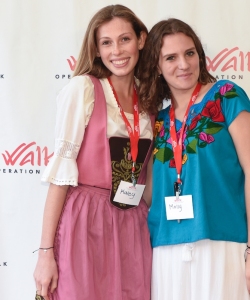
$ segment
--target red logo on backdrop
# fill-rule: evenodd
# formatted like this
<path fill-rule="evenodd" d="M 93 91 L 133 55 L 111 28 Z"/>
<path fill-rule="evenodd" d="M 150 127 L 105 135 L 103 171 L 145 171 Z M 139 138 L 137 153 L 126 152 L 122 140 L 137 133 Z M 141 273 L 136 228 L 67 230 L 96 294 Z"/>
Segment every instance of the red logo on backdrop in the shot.
<path fill-rule="evenodd" d="M 250 71 L 250 51 L 245 54 L 241 51 L 240 51 L 239 47 L 235 47 L 231 49 L 226 48 L 221 51 L 212 59 L 210 57 L 206 56 L 207 62 L 207 67 L 208 71 L 210 71 L 214 72 L 219 70 L 220 71 L 224 72 L 230 69 L 234 70 L 235 71 L 246 71 L 244 70 Z M 73 70 L 74 72 L 76 65 L 77 62 L 74 56 L 70 56 L 70 57 L 67 61 L 72 72 Z"/>
<path fill-rule="evenodd" d="M 74 71 L 76 66 L 76 62 L 77 62 L 75 58 L 73 57 L 75 56 L 70 56 L 69 60 L 68 58 L 67 61 L 72 72 L 73 71 Z"/>
<path fill-rule="evenodd" d="M 67 60 L 69 66 L 71 71 L 74 71 L 76 66 L 76 62 L 77 62 L 75 58 L 73 57 L 75 56 L 70 56 Z M 71 74 L 56 74 L 55 77 L 57 79 L 71 79 Z"/>
<path fill-rule="evenodd" d="M 36 167 L 41 166 L 45 166 L 49 163 L 49 159 L 53 156 L 54 152 L 50 153 L 49 154 L 48 147 L 41 147 L 36 144 L 36 142 L 32 142 L 28 144 L 23 143 L 18 146 L 14 151 L 10 152 L 6 150 L 2 155 L 6 166 L 8 166 L 9 168 L 5 168 L 1 169 L 2 173 L 27 173 L 34 174 L 32 173 L 40 174 L 40 170 L 36 170 L 30 169 L 29 170 L 23 169 L 17 169 L 20 167 L 24 167 L 31 166 Z M 11 167 L 14 167 L 14 169 L 10 168 Z"/>
<path fill-rule="evenodd" d="M 5 151 L 2 155 L 6 164 L 6 165 L 10 165 L 13 166 L 17 164 L 20 166 L 22 166 L 28 163 L 30 163 L 33 167 L 36 163 L 36 165 L 40 166 L 42 165 L 47 166 L 49 159 L 54 155 L 48 153 L 48 148 L 44 147 L 42 150 L 40 146 L 34 146 L 37 144 L 34 142 L 32 142 L 28 144 L 23 143 L 19 146 L 11 153 L 9 153 L 6 149 Z"/>
<path fill-rule="evenodd" d="M 230 50 L 226 48 L 224 49 L 215 56 L 214 59 L 210 59 L 207 55 L 206 57 L 207 61 L 207 67 L 208 71 L 213 71 L 211 72 L 220 71 L 224 72 L 226 71 L 232 69 L 230 70 L 239 71 L 245 71 L 246 68 L 249 72 L 250 70 L 250 51 L 245 54 L 241 50 L 240 52 L 239 47 L 235 47 L 231 49 Z"/>
<path fill-rule="evenodd" d="M 218 53 L 213 59 L 206 55 L 207 66 L 208 72 L 217 72 L 236 71 L 240 71 L 242 72 L 246 71 L 250 71 L 250 52 L 245 53 L 238 48 L 240 47 L 235 47 L 231 49 L 225 48 Z M 70 56 L 67 60 L 70 70 L 74 72 L 76 65 L 77 61 L 74 56 Z M 66 75 L 64 74 L 60 75 L 59 74 L 55 75 L 55 79 L 71 79 L 71 74 Z M 229 78 L 229 75 L 221 75 L 222 78 L 226 78 L 223 76 L 227 76 L 227 79 L 234 79 L 237 77 L 231 74 Z M 239 79 L 243 79 L 243 75 L 239 75 Z M 216 78 L 219 79 L 219 77 L 217 74 Z"/>

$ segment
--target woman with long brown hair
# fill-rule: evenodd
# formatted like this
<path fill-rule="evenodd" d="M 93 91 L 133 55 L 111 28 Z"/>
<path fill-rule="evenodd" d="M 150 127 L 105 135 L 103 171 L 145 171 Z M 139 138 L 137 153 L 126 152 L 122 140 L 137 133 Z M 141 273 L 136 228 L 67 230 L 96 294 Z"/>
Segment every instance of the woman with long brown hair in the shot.
<path fill-rule="evenodd" d="M 146 176 L 146 165 L 151 153 L 152 129 L 150 116 L 140 110 L 137 92 L 137 66 L 147 35 L 147 29 L 131 10 L 121 5 L 110 5 L 98 11 L 91 20 L 87 29 L 73 78 L 62 90 L 57 98 L 58 107 L 56 129 L 56 139 L 54 155 L 43 175 L 43 181 L 50 182 L 44 213 L 42 235 L 38 260 L 34 275 L 36 283 L 37 294 L 42 296 L 46 299 L 61 300 L 150 300 L 151 249 L 147 224 L 148 205 L 141 197 Z"/>

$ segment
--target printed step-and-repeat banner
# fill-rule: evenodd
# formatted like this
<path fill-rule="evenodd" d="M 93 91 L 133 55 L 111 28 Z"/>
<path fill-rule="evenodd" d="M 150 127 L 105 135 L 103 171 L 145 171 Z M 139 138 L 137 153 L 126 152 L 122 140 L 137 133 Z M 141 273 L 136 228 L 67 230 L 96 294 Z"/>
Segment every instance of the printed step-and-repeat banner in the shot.
<path fill-rule="evenodd" d="M 98 1 L 76 0 L 33 1 L 29 0 L 1 0 L 0 21 L 0 143 L 0 298 L 4 300 L 23 299 L 34 299 L 35 287 L 33 280 L 33 272 L 38 254 L 31 252 L 39 247 L 43 209 L 48 186 L 40 182 L 41 175 L 53 154 L 56 105 L 56 96 L 60 90 L 69 80 L 74 69 L 82 40 L 89 20 L 100 7 L 117 3 L 109 0 Z M 250 38 L 249 20 L 250 4 L 249 0 L 213 0 L 209 1 L 199 0 L 154 0 L 122 0 L 118 2 L 131 8 L 145 23 L 149 29 L 158 21 L 171 17 L 179 18 L 190 24 L 201 38 L 207 57 L 208 68 L 217 79 L 230 79 L 240 84 L 250 96 Z"/>

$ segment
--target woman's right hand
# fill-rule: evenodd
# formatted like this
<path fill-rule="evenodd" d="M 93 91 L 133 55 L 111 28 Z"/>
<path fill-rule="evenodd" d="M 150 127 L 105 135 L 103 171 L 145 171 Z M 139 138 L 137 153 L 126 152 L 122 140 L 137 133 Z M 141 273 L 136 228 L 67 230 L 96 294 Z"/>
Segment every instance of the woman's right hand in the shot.
<path fill-rule="evenodd" d="M 41 247 L 50 246 L 54 244 L 55 235 L 59 220 L 63 207 L 69 186 L 62 186 L 50 184 L 45 205 L 43 220 L 43 225 L 41 241 L 40 243 Z M 45 298 L 45 300 L 49 300 L 49 292 L 53 293 L 57 286 L 58 276 L 58 270 L 56 261 L 55 261 L 53 248 L 46 251 L 40 249 L 39 254 L 38 261 L 34 273 L 34 278 L 36 283 L 36 287 L 37 293 Z"/>
<path fill-rule="evenodd" d="M 37 294 L 43 296 L 45 300 L 49 300 L 48 292 L 49 294 L 49 292 L 53 293 L 57 286 L 58 276 L 58 271 L 56 262 L 54 256 L 53 249 L 51 249 L 47 251 L 39 250 L 39 256 L 37 264 L 34 273 L 34 277 L 36 285 Z"/>

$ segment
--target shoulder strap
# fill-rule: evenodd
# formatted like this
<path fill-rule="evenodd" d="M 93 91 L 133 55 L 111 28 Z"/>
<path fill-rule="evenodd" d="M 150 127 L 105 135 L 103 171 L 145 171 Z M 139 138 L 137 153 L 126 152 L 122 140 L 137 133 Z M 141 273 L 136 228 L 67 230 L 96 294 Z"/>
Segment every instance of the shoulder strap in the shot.
<path fill-rule="evenodd" d="M 95 98 L 93 111 L 84 135 L 83 141 L 77 158 L 77 163 L 79 174 L 78 181 L 79 183 L 107 189 L 111 189 L 112 176 L 110 160 L 110 152 L 107 134 L 107 112 L 106 101 L 103 89 L 100 80 L 93 76 L 88 75 L 94 84 L 94 90 Z"/>

